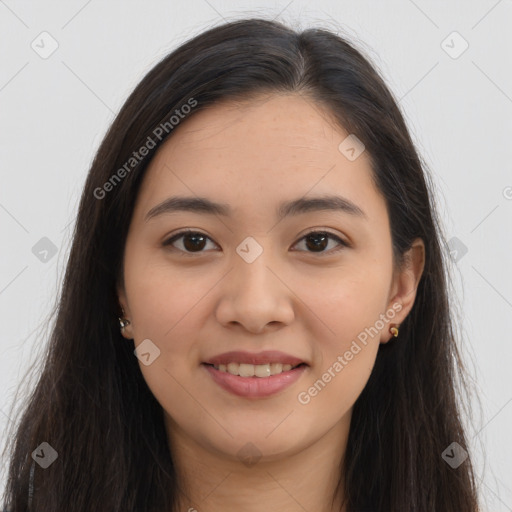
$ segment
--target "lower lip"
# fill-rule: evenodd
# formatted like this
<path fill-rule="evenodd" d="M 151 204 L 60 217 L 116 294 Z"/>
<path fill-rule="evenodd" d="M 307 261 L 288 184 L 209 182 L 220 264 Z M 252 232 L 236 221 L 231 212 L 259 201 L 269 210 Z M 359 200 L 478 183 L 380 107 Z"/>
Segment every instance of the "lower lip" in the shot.
<path fill-rule="evenodd" d="M 224 389 L 236 395 L 251 398 L 261 398 L 270 396 L 284 390 L 298 380 L 307 368 L 307 366 L 303 365 L 277 375 L 266 377 L 242 377 L 218 370 L 211 365 L 201 364 L 209 373 L 217 384 Z"/>

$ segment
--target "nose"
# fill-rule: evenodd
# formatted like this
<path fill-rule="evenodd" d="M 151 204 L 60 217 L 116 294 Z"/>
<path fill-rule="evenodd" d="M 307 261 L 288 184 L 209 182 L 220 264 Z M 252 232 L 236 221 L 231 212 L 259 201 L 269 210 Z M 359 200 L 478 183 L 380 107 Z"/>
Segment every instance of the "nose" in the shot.
<path fill-rule="evenodd" d="M 264 251 L 253 263 L 248 263 L 237 256 L 234 260 L 234 268 L 226 275 L 221 284 L 221 297 L 217 305 L 216 314 L 217 320 L 226 327 L 238 325 L 251 332 L 257 334 L 266 330 L 281 328 L 291 323 L 294 318 L 293 293 L 287 284 L 286 279 L 279 267 L 265 255 L 269 251 Z"/>

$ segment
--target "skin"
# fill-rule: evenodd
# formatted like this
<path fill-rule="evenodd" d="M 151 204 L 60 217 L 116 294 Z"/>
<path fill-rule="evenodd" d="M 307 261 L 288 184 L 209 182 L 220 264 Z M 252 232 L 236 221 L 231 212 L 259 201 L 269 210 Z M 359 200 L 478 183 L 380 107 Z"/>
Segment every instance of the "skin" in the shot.
<path fill-rule="evenodd" d="M 118 286 L 119 301 L 130 323 L 122 334 L 137 345 L 148 338 L 160 349 L 160 356 L 147 366 L 139 362 L 144 379 L 164 410 L 168 438 L 183 490 L 179 510 L 220 511 L 340 511 L 340 493 L 331 504 L 345 451 L 353 405 L 370 376 L 380 344 L 390 341 L 389 326 L 401 323 L 412 308 L 424 264 L 424 243 L 416 239 L 401 270 L 393 267 L 390 226 L 384 199 L 372 183 L 369 155 L 365 152 L 351 162 L 337 147 L 348 136 L 317 103 L 298 94 L 274 94 L 249 101 L 225 102 L 200 112 L 180 124 L 151 161 L 137 199 L 125 247 L 124 283 Z M 297 382 L 272 397 L 256 399 L 235 396 L 216 385 L 200 363 L 211 357 L 230 350 L 279 350 L 299 357 L 310 365 Z M 344 196 L 360 207 L 368 218 L 360 218 L 341 211 L 314 211 L 281 219 L 275 217 L 275 209 L 282 201 L 334 193 Z M 358 335 L 393 308 L 401 308 L 361 349 L 306 405 L 298 402 L 298 394 L 309 389 L 349 348 Z M 153 207 L 173 195 L 198 196 L 231 205 L 232 218 L 185 211 L 163 214 L 145 222 L 144 217 Z M 309 231 L 328 231 L 351 244 L 345 248 L 332 239 L 318 252 L 304 237 Z M 235 250 L 248 235 L 254 238 L 264 250 L 251 264 L 242 259 Z M 192 228 L 208 236 L 201 246 L 181 237 L 165 248 L 161 244 L 183 228 Z M 252 465 L 245 464 L 236 453 L 249 442 L 260 459 Z"/>

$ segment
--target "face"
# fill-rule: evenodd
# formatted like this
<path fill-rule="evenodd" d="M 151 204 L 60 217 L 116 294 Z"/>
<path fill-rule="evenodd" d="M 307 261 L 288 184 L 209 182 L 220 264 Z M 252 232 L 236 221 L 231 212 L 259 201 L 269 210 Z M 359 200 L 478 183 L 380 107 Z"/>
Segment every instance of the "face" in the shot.
<path fill-rule="evenodd" d="M 394 269 L 389 221 L 385 201 L 371 180 L 370 158 L 365 151 L 357 157 L 338 148 L 349 134 L 333 123 L 319 105 L 300 95 L 271 95 L 236 104 L 227 102 L 198 113 L 178 126 L 150 163 L 139 193 L 126 242 L 124 260 L 124 286 L 118 287 L 119 299 L 130 322 L 124 333 L 144 355 L 139 362 L 142 375 L 164 411 L 169 436 L 182 438 L 224 458 L 240 458 L 244 448 L 270 460 L 302 451 L 330 432 L 347 432 L 352 408 L 370 376 L 380 344 L 391 339 L 390 326 L 401 323 L 411 308 L 423 263 L 420 256 L 403 272 Z M 219 210 L 184 202 L 164 203 L 177 196 L 222 204 Z M 339 197 L 322 206 L 312 198 Z"/>

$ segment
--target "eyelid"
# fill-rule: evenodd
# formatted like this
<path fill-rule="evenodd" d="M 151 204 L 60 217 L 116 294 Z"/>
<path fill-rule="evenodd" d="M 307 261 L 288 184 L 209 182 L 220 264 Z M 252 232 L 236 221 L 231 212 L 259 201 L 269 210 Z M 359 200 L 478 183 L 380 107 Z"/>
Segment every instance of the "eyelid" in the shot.
<path fill-rule="evenodd" d="M 325 228 L 312 228 L 299 237 L 292 247 L 296 245 L 306 237 L 311 234 L 316 233 L 321 233 L 329 235 L 331 239 L 335 240 L 340 245 L 337 248 L 317 253 L 310 251 L 295 251 L 298 252 L 305 252 L 311 254 L 317 254 L 321 256 L 334 254 L 343 249 L 351 247 L 351 244 L 346 240 L 337 234 Z M 187 256 L 193 256 L 201 254 L 207 251 L 189 252 L 172 247 L 171 244 L 182 236 L 188 234 L 197 234 L 203 236 L 218 246 L 218 244 L 209 236 L 200 230 L 196 229 L 187 228 L 173 234 L 162 242 L 162 246 L 165 247 L 169 246 Z"/>

